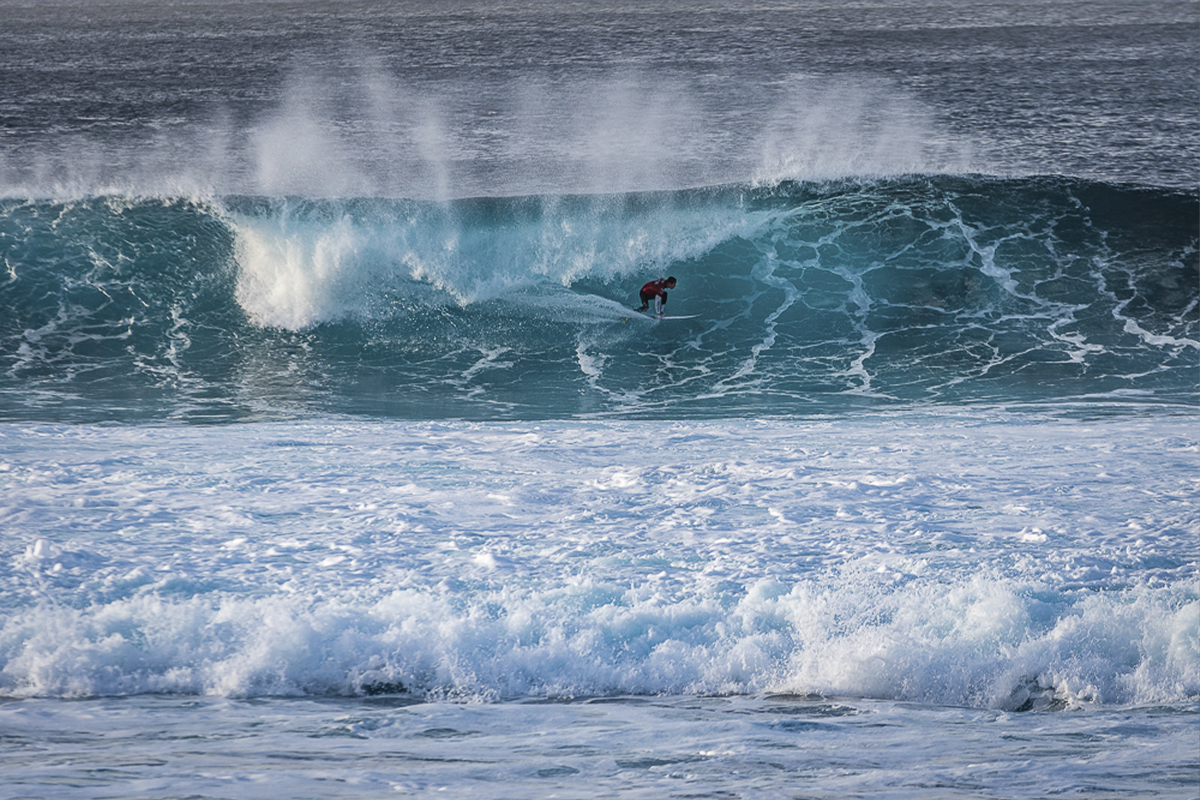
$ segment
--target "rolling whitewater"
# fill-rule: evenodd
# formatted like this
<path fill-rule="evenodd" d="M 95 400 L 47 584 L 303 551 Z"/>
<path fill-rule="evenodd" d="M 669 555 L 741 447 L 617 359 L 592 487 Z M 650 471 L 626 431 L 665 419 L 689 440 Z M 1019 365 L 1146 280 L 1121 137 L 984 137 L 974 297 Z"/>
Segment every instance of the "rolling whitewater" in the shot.
<path fill-rule="evenodd" d="M 1200 5 L 1189 1 L 618 2 L 208 2 L 0 0 L 0 421 L 0 798 L 201 797 L 994 797 L 1196 798 L 1200 777 L 1200 596 L 1197 591 L 1200 373 Z M 675 275 L 663 321 L 635 312 L 643 283 Z"/>

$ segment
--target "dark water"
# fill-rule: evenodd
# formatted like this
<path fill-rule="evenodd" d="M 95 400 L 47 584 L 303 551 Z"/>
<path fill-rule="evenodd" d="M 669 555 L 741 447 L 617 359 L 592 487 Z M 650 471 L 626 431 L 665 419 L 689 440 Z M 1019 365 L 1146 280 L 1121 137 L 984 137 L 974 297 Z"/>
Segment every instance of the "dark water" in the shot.
<path fill-rule="evenodd" d="M 668 188 L 775 178 L 942 170 L 1002 173 L 1062 173 L 1107 181 L 1142 183 L 1195 191 L 1200 157 L 1197 128 L 1199 27 L 1195 2 L 953 2 L 922 0 L 891 2 L 451 2 L 8 2 L 0 38 L 0 111 L 4 134 L 0 163 L 5 191 L 92 190 L 100 186 L 162 191 L 195 185 L 222 193 L 433 196 L 551 193 Z"/>

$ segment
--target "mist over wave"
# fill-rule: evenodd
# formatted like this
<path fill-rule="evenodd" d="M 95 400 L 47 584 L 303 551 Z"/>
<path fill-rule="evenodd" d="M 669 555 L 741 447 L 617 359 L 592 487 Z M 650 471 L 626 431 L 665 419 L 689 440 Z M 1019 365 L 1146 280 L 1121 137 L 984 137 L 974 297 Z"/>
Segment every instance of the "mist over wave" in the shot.
<path fill-rule="evenodd" d="M 710 91 L 676 78 L 619 72 L 564 81 L 533 78 L 468 92 L 464 87 L 412 87 L 384 70 L 359 67 L 349 75 L 328 75 L 296 67 L 268 108 L 249 120 L 228 115 L 133 130 L 118 138 L 85 133 L 67 134 L 35 152 L 0 152 L 0 194 L 16 197 L 84 197 L 93 195 L 379 197 L 443 200 L 466 197 L 580 194 L 665 190 L 729 183 L 773 184 L 781 181 L 965 171 L 982 166 L 972 162 L 973 145 L 940 134 L 933 116 L 917 98 L 868 77 L 832 81 L 812 76 L 787 76 L 749 97 L 716 99 Z"/>

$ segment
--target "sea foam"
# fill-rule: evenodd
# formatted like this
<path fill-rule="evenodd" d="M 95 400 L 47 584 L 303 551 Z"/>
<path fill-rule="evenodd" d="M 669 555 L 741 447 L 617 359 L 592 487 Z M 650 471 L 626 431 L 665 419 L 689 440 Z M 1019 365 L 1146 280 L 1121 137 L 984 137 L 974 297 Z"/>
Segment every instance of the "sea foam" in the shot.
<path fill-rule="evenodd" d="M 1027 414 L 1020 425 L 963 412 L 859 417 L 852 428 L 836 422 L 542 423 L 534 427 L 468 424 L 285 423 L 210 429 L 4 426 L 6 517 L 18 535 L 4 563 L 5 620 L 0 626 L 0 689 L 7 696 L 78 696 L 180 692 L 227 696 L 399 694 L 480 700 L 643 694 L 815 693 L 1012 710 L 1191 702 L 1200 690 L 1194 527 L 1194 430 L 1184 417 L 1112 418 L 1099 425 Z"/>
<path fill-rule="evenodd" d="M 1046 588 L 983 578 L 947 584 L 917 580 L 897 588 L 860 578 L 784 583 L 769 580 L 709 597 L 666 598 L 652 580 L 630 587 L 588 579 L 538 592 L 516 586 L 467 592 L 442 586 L 390 591 L 372 600 L 292 590 L 254 599 L 207 592 L 191 598 L 173 597 L 167 589 L 79 609 L 43 605 L 10 615 L 0 631 L 6 696 L 83 696 L 169 692 L 230 696 L 410 693 L 418 696 L 485 700 L 625 694 L 752 694 L 765 692 L 877 698 L 1014 710 L 1184 702 L 1200 694 L 1199 602 L 1192 587 L 1144 588 L 1046 601 Z M 495 568 L 493 558 L 477 558 L 485 567 Z"/>

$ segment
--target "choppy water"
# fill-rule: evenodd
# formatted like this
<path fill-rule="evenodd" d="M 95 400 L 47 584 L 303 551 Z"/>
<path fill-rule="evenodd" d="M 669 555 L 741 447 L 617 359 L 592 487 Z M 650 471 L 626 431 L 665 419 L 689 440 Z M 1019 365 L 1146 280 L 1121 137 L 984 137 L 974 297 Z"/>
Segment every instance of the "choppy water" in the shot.
<path fill-rule="evenodd" d="M 712 797 L 1197 797 L 1200 783 L 1200 603 L 1196 579 L 1200 379 L 1199 8 L 1196 2 L 350 3 L 3 2 L 0 59 L 0 735 L 7 797 L 205 796 Z M 661 323 L 632 312 L 640 284 L 668 273 L 679 279 Z"/>

